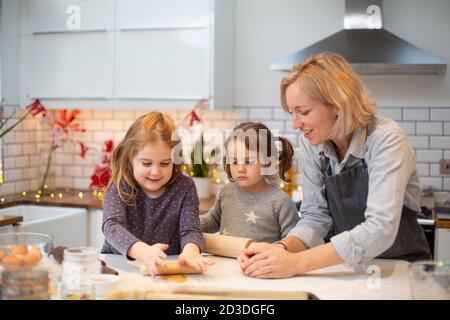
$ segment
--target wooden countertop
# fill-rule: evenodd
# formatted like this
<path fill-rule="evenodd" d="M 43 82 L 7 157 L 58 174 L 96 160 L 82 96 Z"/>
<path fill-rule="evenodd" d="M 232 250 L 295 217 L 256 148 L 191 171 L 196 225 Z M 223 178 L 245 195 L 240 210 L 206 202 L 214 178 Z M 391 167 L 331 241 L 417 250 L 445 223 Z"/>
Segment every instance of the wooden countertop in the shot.
<path fill-rule="evenodd" d="M 59 190 L 53 192 L 54 198 L 51 197 L 51 192 L 40 196 L 40 198 L 36 198 L 35 193 L 28 193 L 25 195 L 16 195 L 4 197 L 5 199 L 0 204 L 0 209 L 3 208 L 19 205 L 35 205 L 52 206 L 75 207 L 81 207 L 89 209 L 103 209 L 102 197 L 95 196 L 92 191 L 84 190 Z M 207 199 L 200 199 L 200 209 L 199 207 L 200 214 L 204 214 L 214 205 L 215 197 L 213 196 Z M 0 216 L 0 226 L 12 224 L 19 222 L 13 219 L 9 216 Z M 57 195 L 62 192 L 62 196 L 60 199 Z M 80 192 L 84 195 L 80 198 Z"/>
<path fill-rule="evenodd" d="M 0 204 L 0 208 L 9 207 L 19 205 L 32 205 L 55 206 L 73 207 L 94 208 L 100 209 L 103 207 L 102 203 L 102 199 L 94 195 L 92 191 L 84 190 L 57 190 L 40 195 L 37 199 L 35 193 L 28 193 L 25 195 L 18 195 L 6 196 L 4 201 Z M 60 193 L 63 194 L 61 198 L 57 197 Z M 80 197 L 80 192 L 82 193 L 82 197 Z M 53 192 L 53 198 L 51 195 Z"/>

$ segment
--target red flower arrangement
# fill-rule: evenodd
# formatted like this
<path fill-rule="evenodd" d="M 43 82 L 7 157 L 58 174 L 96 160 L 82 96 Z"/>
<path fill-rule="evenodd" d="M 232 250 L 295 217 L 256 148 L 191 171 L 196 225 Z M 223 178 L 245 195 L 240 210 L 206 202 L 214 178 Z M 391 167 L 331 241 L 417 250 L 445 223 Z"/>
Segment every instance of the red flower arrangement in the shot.
<path fill-rule="evenodd" d="M 11 114 L 8 118 L 1 122 L 0 123 L 0 138 L 2 137 L 12 130 L 30 114 L 34 117 L 42 113 L 43 117 L 47 113 L 45 108 L 39 100 L 35 100 L 35 101 L 26 107 L 26 112 L 13 124 L 5 128 L 4 128 L 8 123 L 15 115 L 17 111 Z"/>
<path fill-rule="evenodd" d="M 63 146 L 67 142 L 71 142 L 80 145 L 81 150 L 79 155 L 84 159 L 87 152 L 90 148 L 80 141 L 74 140 L 71 136 L 77 132 L 85 132 L 85 129 L 81 127 L 80 123 L 75 121 L 77 116 L 81 111 L 77 109 L 70 111 L 63 109 L 58 111 L 59 119 L 54 118 L 49 112 L 43 115 L 43 123 L 52 130 L 52 139 L 51 146 L 48 153 L 47 164 L 43 179 L 39 189 L 41 191 L 45 188 L 53 153 L 56 149 Z"/>
<path fill-rule="evenodd" d="M 104 146 L 103 151 L 97 155 L 98 159 L 97 164 L 91 177 L 91 181 L 90 188 L 96 190 L 102 190 L 106 189 L 110 179 L 111 175 L 111 170 L 110 168 L 112 152 L 114 147 L 113 140 L 106 140 Z"/>

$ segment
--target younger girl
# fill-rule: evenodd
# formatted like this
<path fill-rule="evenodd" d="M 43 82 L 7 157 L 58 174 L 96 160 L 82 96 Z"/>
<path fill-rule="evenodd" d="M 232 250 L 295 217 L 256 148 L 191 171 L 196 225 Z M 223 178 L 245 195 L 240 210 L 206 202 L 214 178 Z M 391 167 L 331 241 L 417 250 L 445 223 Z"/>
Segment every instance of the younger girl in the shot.
<path fill-rule="evenodd" d="M 127 131 L 125 137 L 113 152 L 112 165 L 112 177 L 105 196 L 102 230 L 105 235 L 105 242 L 101 252 L 120 254 L 133 259 L 138 259 L 149 267 L 151 274 L 155 275 L 158 265 L 163 265 L 167 255 L 180 254 L 179 262 L 203 271 L 213 262 L 202 256 L 203 240 L 198 218 L 199 202 L 195 186 L 191 178 L 181 174 L 180 164 L 174 164 L 171 151 L 180 142 L 172 140 L 175 128 L 171 118 L 159 112 L 152 112 L 138 118 Z"/>
<path fill-rule="evenodd" d="M 278 138 L 282 145 L 280 155 L 275 144 L 275 137 L 264 124 L 255 122 L 245 122 L 234 128 L 233 133 L 227 140 L 225 145 L 226 155 L 226 160 L 224 164 L 229 180 L 233 182 L 222 187 L 217 196 L 215 205 L 208 213 L 201 217 L 201 231 L 214 233 L 220 230 L 221 234 L 250 238 L 259 242 L 275 242 L 285 237 L 296 224 L 299 218 L 295 204 L 284 191 L 279 188 L 279 178 L 286 181 L 285 174 L 292 164 L 293 149 L 288 140 L 282 137 Z"/>

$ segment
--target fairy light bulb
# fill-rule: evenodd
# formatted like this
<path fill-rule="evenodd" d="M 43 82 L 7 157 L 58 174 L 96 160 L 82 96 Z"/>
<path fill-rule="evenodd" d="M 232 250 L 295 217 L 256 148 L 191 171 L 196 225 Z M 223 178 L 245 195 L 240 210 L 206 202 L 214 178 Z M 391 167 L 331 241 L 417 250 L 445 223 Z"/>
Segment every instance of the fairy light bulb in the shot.
<path fill-rule="evenodd" d="M 84 195 L 83 192 L 79 192 L 78 196 L 80 197 L 78 198 L 83 198 Z"/>

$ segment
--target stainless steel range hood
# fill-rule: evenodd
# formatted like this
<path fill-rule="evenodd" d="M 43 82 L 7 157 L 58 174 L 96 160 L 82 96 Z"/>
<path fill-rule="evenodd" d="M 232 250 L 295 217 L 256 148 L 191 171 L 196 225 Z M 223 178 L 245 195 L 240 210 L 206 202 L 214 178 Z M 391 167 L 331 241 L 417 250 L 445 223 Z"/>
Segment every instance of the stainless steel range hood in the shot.
<path fill-rule="evenodd" d="M 410 43 L 382 28 L 382 0 L 346 0 L 344 23 L 344 29 L 271 65 L 269 69 L 289 72 L 294 64 L 301 62 L 309 57 L 326 51 L 338 53 L 347 59 L 357 73 L 362 74 L 441 74 L 445 73 L 447 66 L 444 62 L 436 58 Z"/>

